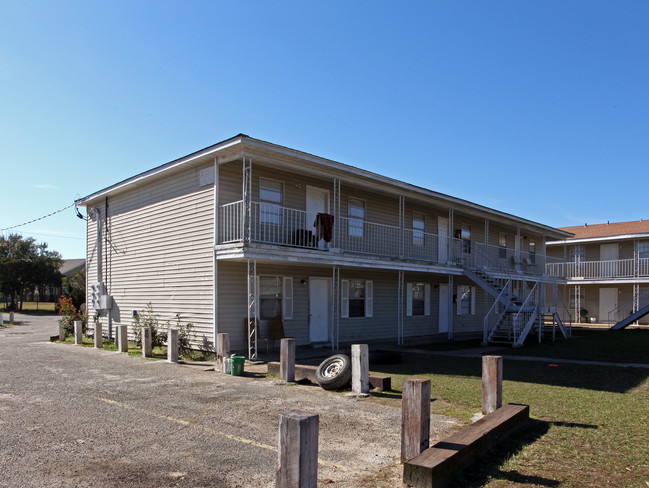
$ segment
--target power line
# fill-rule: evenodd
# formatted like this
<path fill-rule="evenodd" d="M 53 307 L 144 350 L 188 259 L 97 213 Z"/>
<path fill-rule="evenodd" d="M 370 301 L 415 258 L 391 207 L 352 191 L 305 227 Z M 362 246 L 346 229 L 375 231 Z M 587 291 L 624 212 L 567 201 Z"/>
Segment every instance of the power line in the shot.
<path fill-rule="evenodd" d="M 39 221 L 52 216 L 56 214 L 60 213 L 75 205 L 75 203 L 74 202 L 69 205 L 61 209 L 55 211 L 49 214 L 33 220 L 20 224 L 5 228 L 1 229 L 0 228 L 0 232 L 2 232 L 20 227 Z"/>

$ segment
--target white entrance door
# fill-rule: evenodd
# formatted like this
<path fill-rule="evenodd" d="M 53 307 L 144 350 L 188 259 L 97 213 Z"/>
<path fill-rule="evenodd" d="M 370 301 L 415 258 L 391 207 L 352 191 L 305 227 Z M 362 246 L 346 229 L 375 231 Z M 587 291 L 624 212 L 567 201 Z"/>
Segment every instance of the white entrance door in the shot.
<path fill-rule="evenodd" d="M 448 263 L 448 218 L 438 217 L 438 262 L 444 264 Z"/>
<path fill-rule="evenodd" d="M 325 278 L 309 278 L 309 338 L 310 342 L 324 342 L 329 340 L 329 336 L 328 332 L 329 328 L 330 290 L 329 279 Z"/>
<path fill-rule="evenodd" d="M 316 229 L 314 224 L 318 213 L 329 213 L 329 190 L 308 186 L 306 188 L 306 216 L 305 229 L 312 232 L 315 236 Z M 325 248 L 325 240 L 319 240 L 318 244 L 318 248 L 323 249 Z"/>
<path fill-rule="evenodd" d="M 600 244 L 600 250 L 601 270 L 599 275 L 603 277 L 616 277 L 618 274 L 618 269 L 619 249 L 618 244 L 614 243 L 610 244 Z M 595 276 L 596 279 L 599 276 Z"/>
<path fill-rule="evenodd" d="M 439 324 L 439 333 L 448 333 L 449 319 L 449 284 L 439 284 L 439 314 L 438 318 Z"/>
<path fill-rule="evenodd" d="M 608 321 L 609 313 L 618 307 L 618 288 L 599 288 L 599 313 L 598 322 L 603 323 Z M 616 317 L 612 314 L 611 316 L 612 320 L 616 320 Z"/>

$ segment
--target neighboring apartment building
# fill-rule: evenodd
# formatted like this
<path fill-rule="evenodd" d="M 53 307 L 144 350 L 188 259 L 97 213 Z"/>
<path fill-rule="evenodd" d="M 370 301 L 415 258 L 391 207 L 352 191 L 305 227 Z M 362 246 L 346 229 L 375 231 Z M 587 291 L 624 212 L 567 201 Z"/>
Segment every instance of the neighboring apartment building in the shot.
<path fill-rule="evenodd" d="M 545 268 L 549 276 L 566 277 L 567 285 L 565 299 L 569 304 L 575 323 L 589 322 L 613 325 L 649 305 L 649 221 L 636 221 L 567 227 L 560 229 L 574 234 L 574 237 L 562 240 L 547 242 L 548 263 Z M 649 324 L 649 315 L 639 319 L 639 324 Z"/>
<path fill-rule="evenodd" d="M 212 344 L 218 332 L 229 332 L 234 350 L 247 350 L 250 357 L 256 357 L 258 340 L 269 335 L 269 322 L 281 319 L 285 335 L 296 339 L 297 345 L 326 344 L 336 349 L 340 343 L 379 340 L 441 340 L 476 334 L 495 342 L 499 331 L 505 342 L 520 342 L 543 321 L 549 319 L 568 334 L 562 324 L 571 319 L 556 305 L 557 280 L 544 277 L 546 240 L 570 237 L 567 232 L 350 166 L 245 136 L 239 135 L 106 188 L 77 201 L 88 209 L 87 244 L 87 280 L 109 298 L 94 306 L 112 324 L 132 324 L 133 313 L 151 303 L 163 321 L 174 321 L 175 313 L 193 324 L 197 342 Z"/>

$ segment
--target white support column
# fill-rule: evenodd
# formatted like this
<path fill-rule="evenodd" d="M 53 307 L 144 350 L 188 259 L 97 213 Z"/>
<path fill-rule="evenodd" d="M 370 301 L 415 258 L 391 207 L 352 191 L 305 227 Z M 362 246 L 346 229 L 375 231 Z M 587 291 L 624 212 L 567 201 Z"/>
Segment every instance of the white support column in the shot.
<path fill-rule="evenodd" d="M 244 208 L 242 214 L 242 220 L 244 239 L 244 244 L 249 244 L 251 239 L 252 211 L 251 199 L 252 197 L 252 159 L 245 156 L 243 158 L 243 170 L 242 195 Z"/>
<path fill-rule="evenodd" d="M 213 223 L 214 227 L 213 240 L 213 264 L 213 278 L 212 283 L 213 287 L 212 294 L 213 305 L 212 309 L 213 317 L 213 332 L 214 342 L 216 345 L 216 338 L 219 332 L 218 327 L 218 264 L 216 258 L 216 246 L 220 241 L 220 227 L 219 202 L 220 198 L 219 189 L 219 167 L 218 160 L 215 156 L 214 161 L 214 179 L 214 219 Z"/>
<path fill-rule="evenodd" d="M 455 241 L 454 234 L 454 210 L 451 208 L 449 208 L 449 216 L 448 218 L 449 222 L 448 237 L 447 241 L 448 251 L 448 262 L 451 263 L 456 261 L 457 256 L 454 255 L 455 246 L 454 245 Z M 450 295 L 452 296 L 452 292 Z"/>
<path fill-rule="evenodd" d="M 331 346 L 332 350 L 336 350 L 338 346 L 337 342 L 340 311 L 340 298 L 339 294 L 340 286 L 340 282 L 339 267 L 334 265 L 332 269 L 332 291 L 331 318 L 330 322 L 331 330 Z"/>
<path fill-rule="evenodd" d="M 405 273 L 401 269 L 398 273 L 398 302 L 397 315 L 398 313 L 397 322 L 397 344 L 403 344 L 404 340 L 404 291 Z"/>
<path fill-rule="evenodd" d="M 398 248 L 398 254 L 399 258 L 403 258 L 405 251 L 405 245 L 404 247 L 405 239 L 405 197 L 401 195 L 399 197 L 399 225 Z"/>
<path fill-rule="evenodd" d="M 448 340 L 453 340 L 454 318 L 457 314 L 453 313 L 454 309 L 453 297 L 454 295 L 453 280 L 453 275 L 449 275 L 449 294 L 448 301 L 449 299 L 448 314 L 449 314 L 448 321 Z"/>
<path fill-rule="evenodd" d="M 247 331 L 248 336 L 247 340 L 248 348 L 248 359 L 257 359 L 258 327 L 257 328 L 258 308 L 257 299 L 258 295 L 257 284 L 257 268 L 256 259 L 252 263 L 249 259 L 247 262 L 247 283 L 248 289 L 247 326 L 248 324 Z"/>

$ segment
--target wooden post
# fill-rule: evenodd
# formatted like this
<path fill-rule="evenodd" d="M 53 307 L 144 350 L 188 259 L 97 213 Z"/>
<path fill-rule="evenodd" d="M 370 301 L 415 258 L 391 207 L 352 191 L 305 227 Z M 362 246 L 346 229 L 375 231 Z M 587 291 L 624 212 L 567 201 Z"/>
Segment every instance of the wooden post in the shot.
<path fill-rule="evenodd" d="M 117 334 L 118 350 L 119 352 L 128 353 L 128 326 L 124 324 L 117 326 Z"/>
<path fill-rule="evenodd" d="M 168 330 L 167 341 L 167 348 L 168 362 L 178 363 L 179 332 L 179 328 L 171 328 L 171 326 Z"/>
<path fill-rule="evenodd" d="M 352 392 L 355 394 L 369 394 L 369 365 L 368 344 L 354 344 L 351 349 L 352 355 Z"/>
<path fill-rule="evenodd" d="M 502 407 L 502 389 L 503 367 L 503 360 L 502 356 L 483 356 L 482 361 L 482 413 L 486 415 Z"/>
<path fill-rule="evenodd" d="M 230 337 L 229 333 L 218 333 L 216 343 L 216 350 L 217 354 L 216 361 L 217 364 L 215 370 L 218 371 L 225 372 L 226 361 L 229 366 L 230 346 Z M 229 367 L 228 372 L 229 374 Z"/>
<path fill-rule="evenodd" d="M 402 414 L 401 437 L 401 463 L 406 462 L 418 455 L 429 447 L 431 385 L 430 380 L 415 378 L 408 378 L 403 382 L 402 395 Z"/>
<path fill-rule="evenodd" d="M 142 327 L 141 331 L 142 347 L 142 353 L 143 357 L 152 357 L 152 331 L 150 327 Z"/>
<path fill-rule="evenodd" d="M 74 321 L 75 346 L 76 345 L 81 345 L 82 343 L 82 338 L 83 322 L 81 321 Z"/>
<path fill-rule="evenodd" d="M 306 412 L 290 411 L 280 415 L 279 421 L 278 450 L 278 467 L 276 475 L 276 488 L 316 488 L 317 484 L 319 415 Z"/>
<path fill-rule="evenodd" d="M 58 320 L 59 332 L 59 340 L 64 340 L 65 338 L 65 334 L 63 324 L 63 320 L 59 319 L 61 320 Z"/>
<path fill-rule="evenodd" d="M 94 339 L 94 347 L 97 348 L 102 348 L 103 346 L 103 336 L 102 325 L 100 321 L 95 322 Z"/>
<path fill-rule="evenodd" d="M 14 313 L 13 311 L 10 311 L 9 316 L 9 320 L 10 324 L 14 324 L 14 318 L 15 320 Z"/>
<path fill-rule="evenodd" d="M 294 338 L 282 338 L 280 348 L 280 380 L 287 382 L 295 382 L 295 342 Z"/>

